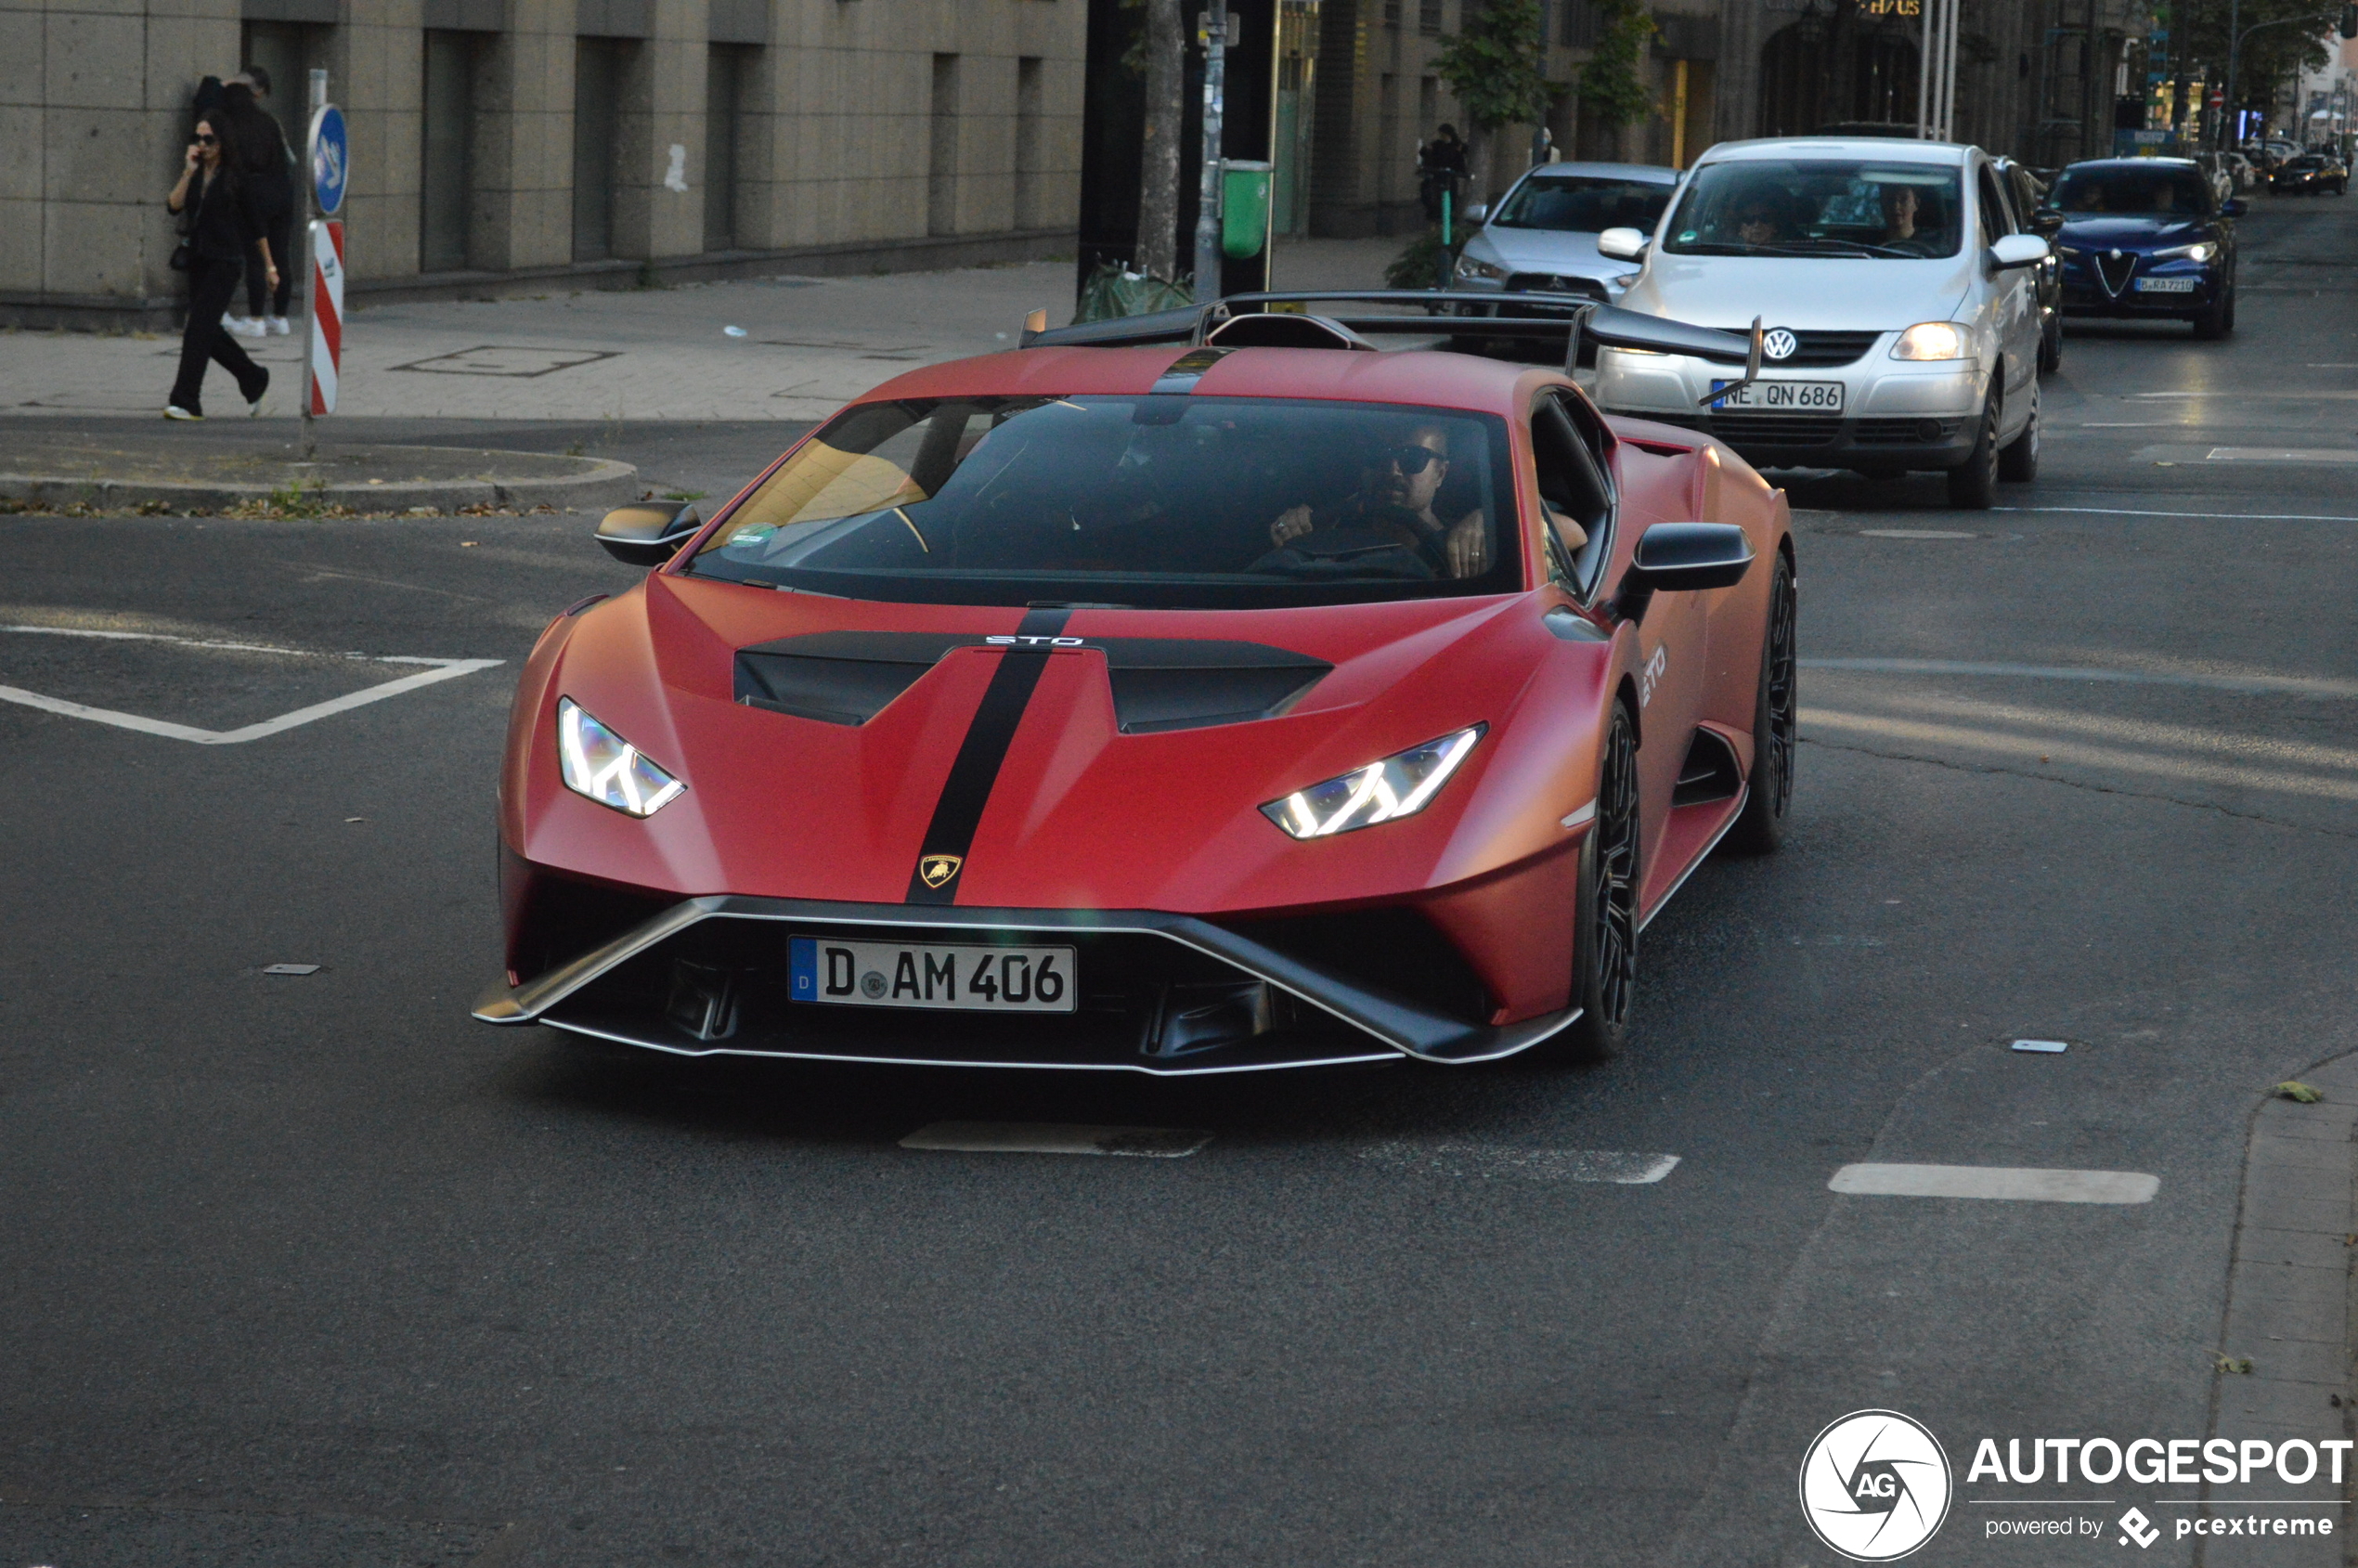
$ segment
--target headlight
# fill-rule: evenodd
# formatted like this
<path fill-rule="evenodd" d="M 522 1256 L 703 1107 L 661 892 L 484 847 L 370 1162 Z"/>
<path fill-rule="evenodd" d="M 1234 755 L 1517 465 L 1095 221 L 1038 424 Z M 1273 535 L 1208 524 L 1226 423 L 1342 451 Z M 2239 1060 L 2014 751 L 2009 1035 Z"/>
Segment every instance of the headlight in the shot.
<path fill-rule="evenodd" d="M 684 785 L 569 699 L 561 697 L 557 715 L 562 777 L 567 787 L 601 804 L 636 817 L 646 818 L 684 792 Z"/>
<path fill-rule="evenodd" d="M 1952 322 L 1925 322 L 1911 326 L 1903 331 L 1889 354 L 1895 359 L 1927 361 L 1964 359 L 1972 355 L 1971 340 L 1964 330 Z"/>
<path fill-rule="evenodd" d="M 1456 276 L 1462 279 L 1498 279 L 1507 276 L 1507 268 L 1461 253 L 1456 265 Z"/>
<path fill-rule="evenodd" d="M 2184 259 L 2199 263 L 2209 262 L 2218 254 L 2217 242 L 2205 241 L 2153 252 L 2153 259 L 2157 261 Z"/>
<path fill-rule="evenodd" d="M 1262 812 L 1295 839 L 1304 839 L 1351 831 L 1410 816 L 1424 809 L 1481 738 L 1487 725 L 1479 724 L 1411 748 L 1263 806 Z"/>

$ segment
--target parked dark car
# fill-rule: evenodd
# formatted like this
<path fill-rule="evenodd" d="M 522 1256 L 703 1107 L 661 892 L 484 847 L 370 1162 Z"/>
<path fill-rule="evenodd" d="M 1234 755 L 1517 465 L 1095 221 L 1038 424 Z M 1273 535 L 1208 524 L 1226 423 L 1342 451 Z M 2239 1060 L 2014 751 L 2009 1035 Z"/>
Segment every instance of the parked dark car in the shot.
<path fill-rule="evenodd" d="M 2020 229 L 2037 234 L 2050 241 L 2050 255 L 2033 268 L 2041 323 L 2038 365 L 2040 374 L 2050 373 L 2059 368 L 2063 347 L 2063 316 L 2062 257 L 2052 248 L 2063 217 L 2047 207 L 2048 184 L 2032 171 L 2009 157 L 1994 158 L 1992 166 Z"/>
<path fill-rule="evenodd" d="M 2192 160 L 2149 158 L 2087 161 L 2066 166 L 2050 196 L 2050 210 L 2061 215 L 2054 243 L 2062 254 L 2063 311 L 2071 317 L 2181 318 L 2191 323 L 2197 337 L 2214 339 L 2232 331 L 2235 323 L 2236 252 L 2234 219 L 2246 210 L 2240 199 L 2218 201 L 2206 175 Z"/>
<path fill-rule="evenodd" d="M 2311 152 L 2290 160 L 2278 168 L 2270 181 L 2272 194 L 2295 195 L 2346 195 L 2349 188 L 2349 169 L 2339 157 L 2327 152 Z"/>

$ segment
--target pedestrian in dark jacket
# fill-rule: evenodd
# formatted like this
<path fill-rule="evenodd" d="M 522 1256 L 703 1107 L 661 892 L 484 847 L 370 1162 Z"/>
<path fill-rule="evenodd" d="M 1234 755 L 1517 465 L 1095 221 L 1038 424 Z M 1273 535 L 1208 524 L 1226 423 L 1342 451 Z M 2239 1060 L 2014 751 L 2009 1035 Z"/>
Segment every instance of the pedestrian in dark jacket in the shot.
<path fill-rule="evenodd" d="M 1429 222 L 1438 224 L 1442 216 L 1442 198 L 1445 191 L 1454 195 L 1468 171 L 1467 149 L 1453 125 L 1445 123 L 1438 127 L 1435 137 L 1419 148 L 1419 199 Z"/>
<path fill-rule="evenodd" d="M 240 177 L 251 188 L 272 257 L 283 263 L 291 259 L 294 198 L 292 173 L 293 159 L 279 122 L 262 104 L 268 95 L 268 74 L 261 67 L 248 67 L 242 79 L 234 79 L 224 87 L 222 109 L 230 121 L 229 133 L 240 152 Z M 274 285 L 267 281 L 258 258 L 249 262 L 246 277 L 251 325 L 243 335 L 289 334 L 288 309 L 294 278 L 284 268 Z"/>
<path fill-rule="evenodd" d="M 217 113 L 198 122 L 179 178 L 167 201 L 169 211 L 182 215 L 188 258 L 190 295 L 178 373 L 163 415 L 168 419 L 202 419 L 201 386 L 209 360 L 216 360 L 235 377 L 251 413 L 258 415 L 269 379 L 267 371 L 253 363 L 222 325 L 222 315 L 243 279 L 248 256 L 259 255 L 267 281 L 275 286 L 279 273 L 249 188 L 240 176 L 235 147 L 224 131 L 227 116 Z"/>

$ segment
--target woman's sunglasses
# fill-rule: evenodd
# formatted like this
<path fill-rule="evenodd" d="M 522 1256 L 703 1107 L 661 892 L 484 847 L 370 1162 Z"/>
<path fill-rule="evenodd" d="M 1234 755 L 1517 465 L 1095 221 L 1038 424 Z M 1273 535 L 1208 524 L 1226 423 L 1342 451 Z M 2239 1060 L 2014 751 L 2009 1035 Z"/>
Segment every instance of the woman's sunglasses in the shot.
<path fill-rule="evenodd" d="M 199 146 L 214 146 L 218 145 L 218 137 L 209 135 L 199 135 L 194 139 Z"/>

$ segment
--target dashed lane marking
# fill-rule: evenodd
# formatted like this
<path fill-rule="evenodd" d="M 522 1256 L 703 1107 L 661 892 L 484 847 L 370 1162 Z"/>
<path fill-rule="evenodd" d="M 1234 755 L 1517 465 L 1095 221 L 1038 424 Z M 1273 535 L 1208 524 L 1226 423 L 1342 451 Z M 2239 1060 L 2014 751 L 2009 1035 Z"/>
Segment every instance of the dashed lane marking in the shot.
<path fill-rule="evenodd" d="M 1360 1151 L 1363 1159 L 1406 1170 L 1451 1176 L 1505 1177 L 1620 1185 L 1652 1185 L 1661 1182 L 1680 1161 L 1680 1156 L 1670 1154 L 1522 1147 L 1472 1144 L 1397 1142 L 1376 1146 Z"/>
<path fill-rule="evenodd" d="M 2043 506 L 1997 506 L 1988 509 L 1992 512 L 2028 514 L 2057 513 L 2170 518 L 2192 520 L 2274 521 L 2311 521 L 2342 523 L 2358 523 L 2358 516 L 2324 514 L 2223 513 L 2177 511 L 2094 507 Z"/>
<path fill-rule="evenodd" d="M 1212 1133 L 1198 1130 L 1107 1126 L 1082 1124 L 965 1121 L 949 1121 L 930 1124 L 900 1139 L 900 1147 L 920 1150 L 996 1153 L 1032 1153 L 1182 1159 L 1196 1153 L 1211 1140 Z"/>
<path fill-rule="evenodd" d="M 197 648 L 259 653 L 293 657 L 354 659 L 362 662 L 429 667 L 415 673 L 230 731 L 214 731 L 73 702 L 0 684 L 0 700 L 62 716 L 199 745 L 235 745 L 260 739 L 343 712 L 503 664 L 500 659 L 445 659 L 398 655 L 330 654 L 268 645 L 186 638 L 166 634 L 84 628 L 0 625 L 0 632 L 85 638 L 97 640 L 153 641 Z"/>
<path fill-rule="evenodd" d="M 1828 1184 L 1832 1191 L 1847 1195 L 2132 1205 L 2149 1202 L 2159 1188 L 2157 1176 L 2131 1172 L 1883 1163 L 1857 1163 L 1842 1166 Z"/>
<path fill-rule="evenodd" d="M 1804 658 L 1797 662 L 1805 668 L 1896 674 L 1949 675 L 2192 687 L 2258 694 L 2336 698 L 2358 697 L 2358 680 L 2308 677 L 2137 671 L 2092 667 L 2047 667 L 1961 661 L 1888 658 Z"/>

